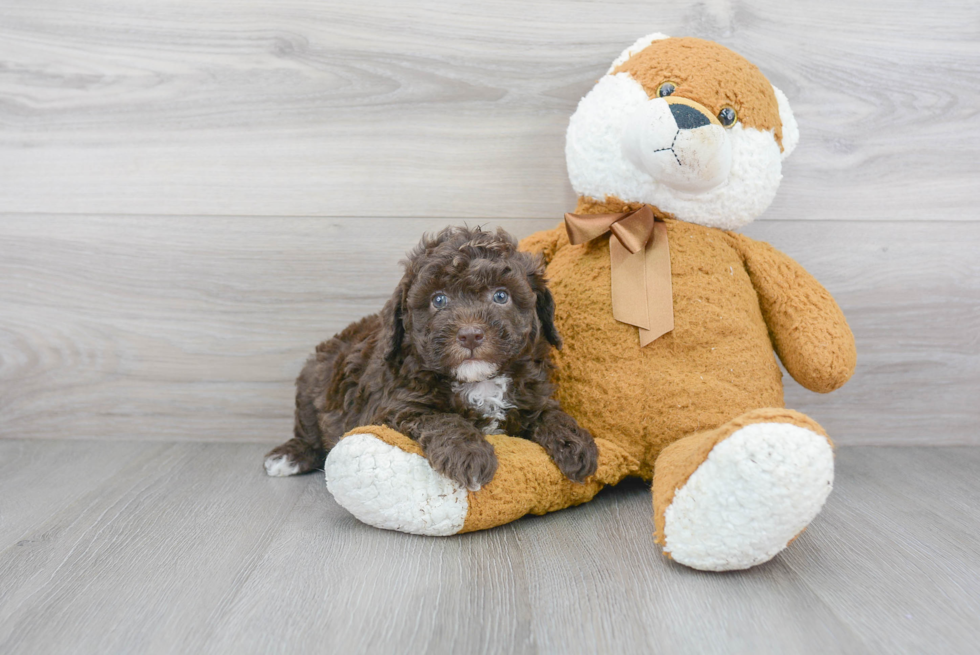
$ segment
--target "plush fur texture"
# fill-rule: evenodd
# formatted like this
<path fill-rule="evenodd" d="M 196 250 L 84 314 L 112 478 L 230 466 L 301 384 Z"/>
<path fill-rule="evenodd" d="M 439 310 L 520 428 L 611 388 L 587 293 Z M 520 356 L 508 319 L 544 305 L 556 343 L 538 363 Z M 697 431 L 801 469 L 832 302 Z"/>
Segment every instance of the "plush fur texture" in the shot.
<path fill-rule="evenodd" d="M 807 416 L 783 408 L 783 388 L 777 355 L 797 382 L 818 393 L 836 390 L 850 378 L 856 363 L 854 340 L 843 314 L 829 293 L 795 261 L 770 246 L 718 227 L 736 227 L 756 218 L 768 205 L 778 185 L 780 160 L 795 147 L 799 132 L 784 96 L 751 64 L 716 43 L 651 35 L 636 42 L 583 101 L 569 125 L 567 148 L 570 179 L 581 194 L 575 214 L 630 212 L 647 204 L 667 228 L 675 329 L 642 348 L 635 327 L 616 321 L 612 316 L 609 235 L 573 247 L 563 226 L 527 237 L 520 248 L 544 257 L 556 307 L 554 321 L 565 340 L 564 350 L 555 354 L 557 399 L 594 436 L 599 450 L 598 468 L 584 485 L 560 484 L 560 473 L 544 451 L 528 441 L 501 435 L 490 437 L 500 463 L 495 478 L 478 493 L 467 493 L 467 515 L 460 532 L 500 525 L 525 514 L 552 511 L 588 500 L 603 486 L 633 475 L 653 481 L 656 536 L 669 555 L 690 566 L 713 570 L 749 567 L 773 557 L 806 526 L 825 501 L 833 478 L 831 443 L 820 426 Z M 686 128 L 684 112 L 670 110 L 677 129 L 698 129 L 726 104 L 738 110 L 739 121 L 729 128 L 733 158 L 730 179 L 711 191 L 677 193 L 638 168 L 623 151 L 623 127 L 632 110 L 650 102 L 667 102 L 656 93 L 664 80 L 676 84 L 674 95 L 704 115 Z M 393 446 L 408 451 L 405 436 L 358 428 Z M 666 113 L 653 111 L 648 116 L 671 129 Z M 359 484 L 372 485 L 366 474 Z"/>
<path fill-rule="evenodd" d="M 655 32 L 639 38 L 632 45 L 625 49 L 612 63 L 607 71 L 607 75 L 611 74 L 619 67 L 651 45 L 654 41 L 669 38 L 667 35 Z"/>
<path fill-rule="evenodd" d="M 692 475 L 708 460 L 715 447 L 749 426 L 791 426 L 819 436 L 829 448 L 833 448 L 833 444 L 820 425 L 807 416 L 793 410 L 776 408 L 763 408 L 749 411 L 723 424 L 676 441 L 665 448 L 657 458 L 653 484 L 654 519 L 657 543 L 666 546 L 666 512 L 673 504 L 675 494 L 685 488 Z M 738 461 L 747 473 L 759 464 L 750 457 L 745 461 Z M 786 480 L 794 476 L 781 471 Z M 795 532 L 787 536 L 784 544 L 793 536 Z M 825 493 L 820 501 L 821 506 L 826 497 Z M 734 499 L 733 503 L 737 505 L 740 499 Z M 832 478 L 832 462 L 829 472 Z"/>
<path fill-rule="evenodd" d="M 697 102 L 715 116 L 725 106 L 736 109 L 739 124 L 760 131 L 769 131 L 778 145 L 782 140 L 782 126 L 777 98 L 770 82 L 754 64 L 720 44 L 695 38 L 680 37 L 653 40 L 651 45 L 631 57 L 613 70 L 612 75 L 624 73 L 641 85 L 649 98 L 654 99 L 661 84 L 669 81 L 675 85 L 674 95 Z"/>
<path fill-rule="evenodd" d="M 824 435 L 790 423 L 766 422 L 750 424 L 734 432 L 711 449 L 706 458 L 677 491 L 664 512 L 662 539 L 665 553 L 676 561 L 699 569 L 716 571 L 742 569 L 767 561 L 780 551 L 804 529 L 821 509 L 832 488 L 834 468 L 832 448 Z"/>
<path fill-rule="evenodd" d="M 636 470 L 637 462 L 613 444 L 606 442 L 599 443 L 599 457 L 597 471 L 582 484 L 573 482 L 563 475 L 543 447 L 529 440 L 502 435 L 487 436 L 499 460 L 498 472 L 488 484 L 475 492 L 442 476 L 400 453 L 421 458 L 424 454 L 418 443 L 385 426 L 364 426 L 350 432 L 328 455 L 326 461 L 327 486 L 336 501 L 364 522 L 377 527 L 438 536 L 449 534 L 447 526 L 463 522 L 454 532 L 462 533 L 482 530 L 515 520 L 529 513 L 539 515 L 588 501 L 607 484 L 614 484 Z M 435 484 L 433 477 L 449 483 L 445 487 Z M 457 512 L 461 507 L 465 516 L 459 520 Z M 351 437 L 357 437 L 349 448 L 346 443 Z M 451 497 L 453 510 L 444 502 Z"/>
<path fill-rule="evenodd" d="M 324 465 L 329 492 L 361 521 L 379 528 L 431 536 L 445 536 L 457 533 L 462 529 L 468 513 L 468 496 L 466 488 L 433 470 L 416 442 L 401 443 L 402 448 L 389 444 L 370 433 L 348 435 L 332 450 Z"/>
<path fill-rule="evenodd" d="M 611 195 L 626 202 L 648 203 L 668 214 L 706 226 L 734 229 L 751 222 L 769 206 L 781 182 L 781 161 L 795 146 L 799 133 L 788 102 L 750 62 L 716 43 L 690 38 L 668 38 L 655 34 L 647 47 L 613 67 L 582 100 L 570 121 L 566 142 L 566 160 L 572 187 L 583 197 L 602 200 Z M 723 107 L 735 110 L 738 122 L 716 135 L 718 155 L 701 143 L 693 143 L 686 156 L 678 146 L 671 153 L 681 155 L 676 163 L 662 153 L 663 165 L 645 166 L 629 155 L 637 148 L 651 153 L 643 132 L 632 128 L 638 123 L 648 124 L 674 100 L 682 100 L 701 110 L 707 120 L 715 119 Z M 724 177 L 710 168 L 711 185 L 692 185 L 692 169 L 703 163 L 709 156 L 730 158 Z M 676 90 L 668 97 L 658 97 L 658 90 L 665 81 L 673 84 Z M 670 127 L 678 142 L 698 131 Z M 783 146 L 783 122 L 787 124 L 787 143 Z"/>
<path fill-rule="evenodd" d="M 783 159 L 789 156 L 795 149 L 798 143 L 800 135 L 798 125 L 789 103 L 788 99 L 781 90 L 773 84 L 773 90 L 777 99 L 778 104 L 780 121 L 782 126 L 782 137 L 781 142 Z"/>
<path fill-rule="evenodd" d="M 830 295 L 794 261 L 770 246 L 739 235 L 666 218 L 670 249 L 675 329 L 641 349 L 635 329 L 592 307 L 611 307 L 611 285 L 595 283 L 596 279 L 609 279 L 608 237 L 582 246 L 570 246 L 563 227 L 528 238 L 525 247 L 552 251 L 548 269 L 556 302 L 556 324 L 565 336 L 565 349 L 555 357 L 558 368 L 558 399 L 595 436 L 617 443 L 643 464 L 641 475 L 651 478 L 657 455 L 667 445 L 684 436 L 717 426 L 752 409 L 783 406 L 783 390 L 776 352 L 796 380 L 813 391 L 828 392 L 844 384 L 853 372 L 856 358 L 852 336 L 844 318 Z M 582 202 L 578 213 L 616 208 Z"/>
<path fill-rule="evenodd" d="M 465 228 L 447 228 L 434 237 L 424 238 L 405 263 L 405 275 L 380 314 L 366 317 L 318 347 L 297 380 L 295 438 L 266 455 L 269 475 L 302 472 L 322 467 L 326 453 L 344 432 L 363 424 L 386 424 L 418 441 L 435 469 L 467 488 L 477 489 L 491 480 L 498 460 L 484 435 L 500 430 L 541 443 L 565 475 L 579 483 L 596 469 L 596 447 L 591 435 L 560 409 L 553 396 L 551 348 L 561 343 L 553 322 L 554 302 L 545 282 L 541 258 L 517 251 L 517 242 L 502 230 L 495 233 Z"/>

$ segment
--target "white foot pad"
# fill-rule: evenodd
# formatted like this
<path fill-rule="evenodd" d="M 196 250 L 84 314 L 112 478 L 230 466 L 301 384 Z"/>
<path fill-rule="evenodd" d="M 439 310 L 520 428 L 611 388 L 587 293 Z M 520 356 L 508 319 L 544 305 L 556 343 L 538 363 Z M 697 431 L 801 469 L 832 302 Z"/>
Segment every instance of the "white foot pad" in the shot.
<path fill-rule="evenodd" d="M 824 437 L 802 427 L 784 423 L 758 423 L 742 428 L 714 447 L 707 458 L 676 493 L 665 513 L 665 549 L 674 560 L 696 569 L 714 571 L 744 569 L 767 561 L 773 557 L 819 513 L 832 488 L 834 469 L 832 448 Z"/>
<path fill-rule="evenodd" d="M 468 509 L 467 490 L 433 470 L 423 457 L 405 452 L 369 434 L 353 434 L 341 440 L 328 454 L 325 465 L 326 486 L 338 503 L 362 522 L 379 528 L 430 536 L 445 536 L 455 534 L 462 528 Z"/>
<path fill-rule="evenodd" d="M 299 466 L 294 463 L 287 456 L 283 455 L 266 458 L 264 464 L 267 475 L 274 477 L 285 477 L 294 475 L 299 472 Z"/>

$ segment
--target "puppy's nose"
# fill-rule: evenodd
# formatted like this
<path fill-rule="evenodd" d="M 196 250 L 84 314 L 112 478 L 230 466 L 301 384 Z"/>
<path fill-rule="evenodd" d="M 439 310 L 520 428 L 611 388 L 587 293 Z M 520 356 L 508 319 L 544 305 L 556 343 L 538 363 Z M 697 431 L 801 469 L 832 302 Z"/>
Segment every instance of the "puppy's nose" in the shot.
<path fill-rule="evenodd" d="M 708 125 L 712 122 L 707 116 L 697 109 L 691 106 L 684 104 L 675 104 L 671 103 L 670 109 L 679 129 L 693 129 Z"/>
<path fill-rule="evenodd" d="M 457 334 L 457 338 L 461 345 L 466 348 L 472 350 L 478 347 L 483 342 L 485 334 L 481 328 L 475 327 L 464 327 L 459 330 Z"/>

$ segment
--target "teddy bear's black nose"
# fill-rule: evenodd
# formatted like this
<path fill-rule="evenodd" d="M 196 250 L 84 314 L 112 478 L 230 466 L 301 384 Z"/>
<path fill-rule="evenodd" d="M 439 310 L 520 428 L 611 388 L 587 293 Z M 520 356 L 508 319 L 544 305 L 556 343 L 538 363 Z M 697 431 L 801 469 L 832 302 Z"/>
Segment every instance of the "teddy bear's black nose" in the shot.
<path fill-rule="evenodd" d="M 677 103 L 672 103 L 670 107 L 671 112 L 679 129 L 692 129 L 708 125 L 710 124 L 710 120 L 703 113 L 688 105 Z"/>

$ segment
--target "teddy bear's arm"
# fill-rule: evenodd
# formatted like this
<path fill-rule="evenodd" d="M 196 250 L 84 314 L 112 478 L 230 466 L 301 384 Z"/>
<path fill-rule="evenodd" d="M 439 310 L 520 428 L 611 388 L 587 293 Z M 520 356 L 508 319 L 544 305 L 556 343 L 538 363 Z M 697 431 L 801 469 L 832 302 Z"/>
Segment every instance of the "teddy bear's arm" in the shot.
<path fill-rule="evenodd" d="M 812 391 L 826 393 L 841 387 L 853 374 L 856 362 L 854 337 L 841 310 L 829 292 L 796 261 L 766 243 L 731 233 L 735 247 L 739 250 L 758 297 L 763 316 L 768 326 L 774 348 L 790 375 L 803 386 Z"/>
<path fill-rule="evenodd" d="M 553 229 L 541 231 L 533 234 L 521 240 L 519 244 L 519 250 L 526 252 L 542 255 L 547 265 L 550 262 L 556 252 L 563 243 L 567 243 L 567 235 L 563 222 Z"/>

